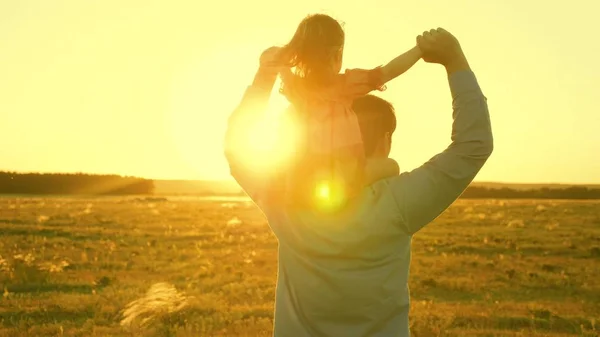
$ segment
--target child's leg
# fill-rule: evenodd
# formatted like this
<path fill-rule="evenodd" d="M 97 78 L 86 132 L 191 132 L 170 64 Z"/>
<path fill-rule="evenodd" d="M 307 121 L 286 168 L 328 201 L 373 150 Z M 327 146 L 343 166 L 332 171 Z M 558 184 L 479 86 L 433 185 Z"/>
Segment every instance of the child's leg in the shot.
<path fill-rule="evenodd" d="M 399 174 L 399 166 L 397 162 L 393 159 L 389 158 L 378 158 L 376 159 L 367 159 L 366 166 L 366 184 L 367 186 L 372 184 L 379 180 L 394 176 Z"/>

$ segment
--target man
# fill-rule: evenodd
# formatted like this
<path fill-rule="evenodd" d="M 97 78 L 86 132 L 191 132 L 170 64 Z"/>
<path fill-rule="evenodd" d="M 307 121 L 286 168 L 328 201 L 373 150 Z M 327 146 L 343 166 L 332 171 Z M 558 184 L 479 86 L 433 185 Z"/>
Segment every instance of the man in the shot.
<path fill-rule="evenodd" d="M 452 142 L 448 148 L 417 169 L 375 181 L 353 200 L 353 206 L 334 215 L 272 207 L 264 196 L 271 177 L 249 169 L 237 149 L 249 123 L 268 100 L 276 75 L 260 69 L 238 108 L 230 118 L 225 147 L 232 175 L 263 211 L 279 242 L 279 267 L 276 297 L 274 331 L 275 337 L 294 336 L 409 336 L 409 295 L 408 284 L 411 239 L 412 235 L 436 218 L 455 201 L 474 178 L 491 154 L 493 143 L 490 121 L 486 100 L 456 38 L 442 28 L 425 32 L 417 38 L 417 43 L 423 54 L 424 61 L 444 65 L 448 77 L 453 104 Z M 369 96 L 355 101 L 354 107 L 360 121 L 367 155 L 372 162 L 389 156 L 395 119 L 391 105 L 379 98 Z"/>

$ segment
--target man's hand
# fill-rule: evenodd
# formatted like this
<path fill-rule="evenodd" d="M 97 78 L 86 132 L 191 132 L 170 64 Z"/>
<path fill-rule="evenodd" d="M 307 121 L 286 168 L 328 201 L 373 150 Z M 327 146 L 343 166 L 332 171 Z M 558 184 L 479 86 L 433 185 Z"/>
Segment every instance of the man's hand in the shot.
<path fill-rule="evenodd" d="M 437 63 L 444 66 L 449 74 L 459 70 L 466 70 L 470 68 L 458 40 L 450 33 L 442 28 L 427 31 L 417 37 L 417 45 L 420 49 L 422 53 L 424 61 L 430 63 Z"/>

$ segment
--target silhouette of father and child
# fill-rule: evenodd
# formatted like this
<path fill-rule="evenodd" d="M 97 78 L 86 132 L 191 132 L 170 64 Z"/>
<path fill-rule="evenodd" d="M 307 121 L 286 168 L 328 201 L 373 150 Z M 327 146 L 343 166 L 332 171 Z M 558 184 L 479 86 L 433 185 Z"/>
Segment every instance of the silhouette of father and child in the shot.
<path fill-rule="evenodd" d="M 408 312 L 409 308 L 408 276 L 412 235 L 436 218 L 460 196 L 493 152 L 493 140 L 487 102 L 457 39 L 443 28 L 429 30 L 417 37 L 415 46 L 384 65 L 370 69 L 348 69 L 341 73 L 345 38 L 345 33 L 338 21 L 324 14 L 314 14 L 302 20 L 291 40 L 285 46 L 267 48 L 260 57 L 259 68 L 253 82 L 247 89 L 241 102 L 230 117 L 225 138 L 225 153 L 232 175 L 265 215 L 279 243 L 278 253 L 279 261 L 274 327 L 274 336 L 409 336 Z M 395 112 L 391 103 L 368 93 L 384 90 L 386 83 L 406 72 L 420 60 L 441 65 L 445 68 L 452 97 L 453 124 L 450 145 L 421 166 L 409 172 L 400 173 L 398 163 L 389 157 L 392 135 L 396 128 Z M 291 104 L 286 113 L 293 117 L 302 138 L 288 166 L 276 173 L 259 172 L 246 162 L 247 153 L 242 154 L 252 122 L 260 119 L 278 76 L 281 80 L 280 92 Z"/>

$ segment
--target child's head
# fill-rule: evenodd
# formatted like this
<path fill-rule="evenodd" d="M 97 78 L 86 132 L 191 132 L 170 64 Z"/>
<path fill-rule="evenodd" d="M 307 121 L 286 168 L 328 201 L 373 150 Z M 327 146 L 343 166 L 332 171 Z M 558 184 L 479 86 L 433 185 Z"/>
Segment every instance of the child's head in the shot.
<path fill-rule="evenodd" d="M 309 16 L 302 20 L 290 42 L 282 48 L 282 54 L 284 61 L 291 67 L 295 67 L 297 75 L 314 84 L 325 83 L 332 75 L 340 72 L 342 64 L 342 60 L 345 35 L 340 23 L 328 15 L 320 14 L 309 15 Z"/>

